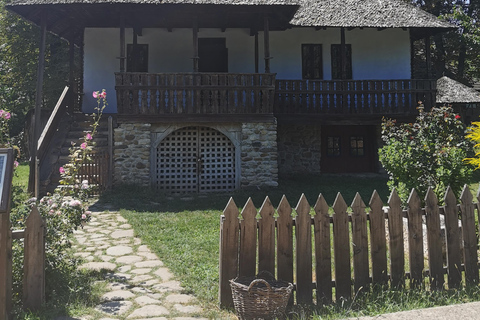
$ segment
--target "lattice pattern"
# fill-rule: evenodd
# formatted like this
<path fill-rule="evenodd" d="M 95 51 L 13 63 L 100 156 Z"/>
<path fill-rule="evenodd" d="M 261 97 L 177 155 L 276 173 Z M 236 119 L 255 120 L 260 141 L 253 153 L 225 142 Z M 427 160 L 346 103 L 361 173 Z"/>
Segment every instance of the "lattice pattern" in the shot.
<path fill-rule="evenodd" d="M 188 127 L 173 132 L 163 140 L 162 140 L 157 148 L 156 170 L 157 182 L 157 189 L 166 190 L 174 192 L 198 192 L 197 156 L 198 150 L 198 127 Z"/>
<path fill-rule="evenodd" d="M 204 127 L 199 127 L 199 139 L 201 162 L 202 165 L 200 173 L 200 183 L 199 188 L 201 192 L 218 191 L 230 191 L 234 189 L 235 185 L 235 148 L 229 139 L 221 133 L 210 128 Z"/>
<path fill-rule="evenodd" d="M 157 148 L 156 171 L 156 181 L 158 189 L 169 191 L 176 193 L 201 192 L 222 191 L 232 191 L 235 187 L 235 148 L 229 139 L 221 133 L 211 128 L 203 127 L 186 127 L 173 132 L 167 137 L 161 141 Z"/>

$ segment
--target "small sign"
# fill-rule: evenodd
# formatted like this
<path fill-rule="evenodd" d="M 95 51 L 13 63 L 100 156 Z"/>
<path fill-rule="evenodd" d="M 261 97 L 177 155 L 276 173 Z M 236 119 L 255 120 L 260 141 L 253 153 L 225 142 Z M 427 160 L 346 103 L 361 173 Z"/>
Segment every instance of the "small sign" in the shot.
<path fill-rule="evenodd" d="M 0 149 L 0 214 L 4 213 L 8 210 L 11 192 L 11 188 L 13 175 L 13 168 L 14 156 L 13 149 Z"/>

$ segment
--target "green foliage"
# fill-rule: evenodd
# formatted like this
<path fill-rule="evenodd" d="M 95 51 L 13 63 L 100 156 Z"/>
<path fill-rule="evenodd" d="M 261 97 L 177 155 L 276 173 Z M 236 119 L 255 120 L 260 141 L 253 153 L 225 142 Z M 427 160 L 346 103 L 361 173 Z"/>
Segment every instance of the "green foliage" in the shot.
<path fill-rule="evenodd" d="M 39 28 L 4 9 L 5 1 L 0 1 L 0 104 L 7 107 L 14 116 L 10 128 L 10 135 L 17 136 L 23 130 L 26 113 L 35 106 L 35 98 L 40 35 Z M 66 84 L 69 76 L 68 43 L 49 33 L 46 40 L 45 67 L 42 108 L 52 109 Z"/>
<path fill-rule="evenodd" d="M 474 157 L 466 158 L 465 161 L 466 162 L 472 165 L 477 169 L 479 169 L 480 167 L 480 122 L 473 122 L 467 133 L 466 138 L 470 140 L 475 143 L 474 148 L 475 152 L 475 156 Z"/>
<path fill-rule="evenodd" d="M 388 184 L 391 189 L 395 188 L 403 202 L 407 200 L 411 189 L 416 189 L 421 198 L 431 186 L 441 200 L 448 185 L 451 189 L 458 196 L 464 184 L 468 182 L 472 173 L 472 169 L 464 164 L 463 160 L 471 151 L 471 144 L 464 138 L 465 128 L 458 115 L 454 114 L 450 107 L 437 107 L 428 112 L 424 111 L 422 105 L 415 123 L 405 123 L 397 125 L 395 120 L 384 119 L 382 126 L 382 138 L 385 144 L 379 151 L 379 157 L 382 164 L 387 171 L 390 177 Z"/>

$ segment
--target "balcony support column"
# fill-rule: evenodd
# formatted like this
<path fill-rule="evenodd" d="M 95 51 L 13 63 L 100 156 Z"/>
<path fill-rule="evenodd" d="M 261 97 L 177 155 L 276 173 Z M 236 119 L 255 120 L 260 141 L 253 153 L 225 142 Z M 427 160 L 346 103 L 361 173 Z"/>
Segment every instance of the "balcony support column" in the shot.
<path fill-rule="evenodd" d="M 193 22 L 193 53 L 194 55 L 192 59 L 193 59 L 193 71 L 195 72 L 199 72 L 199 63 L 198 44 L 198 19 L 196 16 Z"/>
<path fill-rule="evenodd" d="M 424 41 L 425 43 L 425 47 L 426 63 L 426 67 L 427 79 L 431 79 L 432 78 L 431 69 L 431 58 L 430 37 L 425 37 Z"/>
<path fill-rule="evenodd" d="M 41 13 L 41 27 L 37 73 L 37 77 L 35 101 L 35 112 L 33 136 L 31 140 L 30 151 L 30 169 L 28 191 L 38 198 L 40 185 L 39 176 L 39 168 L 37 165 L 38 141 L 41 131 L 41 111 L 43 91 L 43 83 L 45 63 L 46 38 L 47 16 L 47 11 L 43 10 Z"/>
<path fill-rule="evenodd" d="M 123 15 L 122 15 L 120 19 L 120 58 L 119 56 L 120 62 L 120 72 L 123 73 L 125 72 L 125 62 L 126 58 L 125 41 L 125 19 Z"/>
<path fill-rule="evenodd" d="M 265 69 L 265 73 L 270 73 L 270 61 L 271 57 L 270 56 L 269 37 L 269 19 L 267 15 L 265 15 L 264 18 L 264 49 Z"/>
<path fill-rule="evenodd" d="M 259 46 L 258 35 L 258 31 L 255 31 L 254 39 L 255 45 L 254 51 L 255 67 L 255 73 L 259 73 Z"/>

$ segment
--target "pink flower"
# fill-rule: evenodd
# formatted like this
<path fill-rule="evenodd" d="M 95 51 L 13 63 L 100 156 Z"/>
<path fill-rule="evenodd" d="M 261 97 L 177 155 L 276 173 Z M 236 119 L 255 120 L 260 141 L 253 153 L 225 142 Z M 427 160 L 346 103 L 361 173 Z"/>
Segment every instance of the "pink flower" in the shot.
<path fill-rule="evenodd" d="M 461 116 L 459 115 L 455 115 L 455 119 L 457 119 L 457 120 L 461 118 Z"/>
<path fill-rule="evenodd" d="M 87 217 L 85 214 L 82 214 L 81 219 L 85 220 Z"/>
<path fill-rule="evenodd" d="M 87 211 L 84 213 L 88 216 L 92 215 L 91 214 L 91 211 Z"/>
<path fill-rule="evenodd" d="M 9 118 L 10 120 L 11 114 L 9 112 L 5 112 L 3 116 L 4 118 L 8 120 Z"/>
<path fill-rule="evenodd" d="M 80 200 L 74 199 L 75 200 L 71 200 L 69 204 L 69 205 L 73 207 L 76 206 L 81 206 L 81 204 L 82 204 Z"/>
<path fill-rule="evenodd" d="M 86 149 L 87 147 L 87 143 L 85 142 L 83 143 L 82 143 L 80 147 L 82 148 L 80 149 Z"/>
<path fill-rule="evenodd" d="M 99 96 L 99 92 L 98 91 L 94 91 L 93 94 L 93 96 L 96 100 Z"/>
<path fill-rule="evenodd" d="M 87 133 L 86 136 L 86 140 L 92 140 L 93 138 L 91 134 L 89 133 Z"/>
<path fill-rule="evenodd" d="M 0 117 L 3 117 L 3 114 L 6 112 L 2 109 L 0 109 Z"/>
<path fill-rule="evenodd" d="M 14 164 L 14 166 L 15 168 L 19 166 L 18 160 L 17 162 L 15 159 Z"/>
<path fill-rule="evenodd" d="M 59 170 L 60 174 L 64 174 L 65 173 L 65 169 L 62 167 L 60 167 Z"/>

